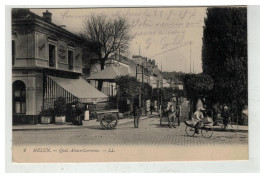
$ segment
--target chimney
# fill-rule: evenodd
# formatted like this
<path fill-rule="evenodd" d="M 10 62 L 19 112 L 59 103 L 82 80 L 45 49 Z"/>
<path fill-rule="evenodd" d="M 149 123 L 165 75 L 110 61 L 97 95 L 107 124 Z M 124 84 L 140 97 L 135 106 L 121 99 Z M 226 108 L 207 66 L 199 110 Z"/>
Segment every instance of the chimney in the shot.
<path fill-rule="evenodd" d="M 152 65 L 155 66 L 155 60 L 152 60 Z"/>
<path fill-rule="evenodd" d="M 52 13 L 50 13 L 47 9 L 46 12 L 43 12 L 43 19 L 46 21 L 51 23 L 52 21 Z"/>

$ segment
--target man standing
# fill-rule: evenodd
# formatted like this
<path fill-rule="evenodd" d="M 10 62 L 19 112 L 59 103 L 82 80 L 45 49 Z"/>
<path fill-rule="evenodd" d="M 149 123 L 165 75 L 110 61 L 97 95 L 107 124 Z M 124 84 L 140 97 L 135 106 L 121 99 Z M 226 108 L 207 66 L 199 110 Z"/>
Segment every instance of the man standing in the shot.
<path fill-rule="evenodd" d="M 137 106 L 139 105 L 134 104 L 133 110 L 134 120 L 134 127 L 137 128 L 139 127 L 139 120 L 141 115 L 141 111 L 142 109 Z"/>
<path fill-rule="evenodd" d="M 168 114 L 168 123 L 170 128 L 174 127 L 175 129 L 176 127 L 176 123 L 175 125 L 176 121 L 176 99 L 175 94 L 171 95 L 174 97 L 172 98 L 171 102 L 168 102 L 167 110 Z"/>
<path fill-rule="evenodd" d="M 152 113 L 154 109 L 154 107 L 152 103 L 151 102 L 150 110 L 151 116 L 152 114 Z"/>
<path fill-rule="evenodd" d="M 228 107 L 226 106 L 224 106 L 224 109 L 221 115 L 223 119 L 224 129 L 225 130 L 227 126 L 229 117 L 230 113 L 229 115 Z"/>
<path fill-rule="evenodd" d="M 139 120 L 142 113 L 142 108 L 139 107 L 139 101 L 138 96 L 134 99 L 133 108 L 134 123 L 134 127 L 137 128 L 139 127 Z"/>

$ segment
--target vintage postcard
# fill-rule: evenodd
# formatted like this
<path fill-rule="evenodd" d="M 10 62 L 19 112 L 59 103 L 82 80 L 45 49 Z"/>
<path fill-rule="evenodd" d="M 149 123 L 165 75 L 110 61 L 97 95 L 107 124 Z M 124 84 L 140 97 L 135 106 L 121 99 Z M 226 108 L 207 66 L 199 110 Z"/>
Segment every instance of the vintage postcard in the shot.
<path fill-rule="evenodd" d="M 11 9 L 12 105 L 12 163 L 76 163 L 99 162 L 204 161 L 248 160 L 248 63 L 247 40 L 247 6 L 197 7 L 179 7 L 67 8 L 15 8 Z"/>

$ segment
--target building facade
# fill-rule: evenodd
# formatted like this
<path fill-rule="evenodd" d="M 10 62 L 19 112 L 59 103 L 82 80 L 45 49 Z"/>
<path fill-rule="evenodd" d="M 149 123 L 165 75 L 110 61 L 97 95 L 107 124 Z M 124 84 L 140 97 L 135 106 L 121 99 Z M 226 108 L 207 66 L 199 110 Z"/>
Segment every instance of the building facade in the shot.
<path fill-rule="evenodd" d="M 68 31 L 63 28 L 52 23 L 52 14 L 47 11 L 43 13 L 43 16 L 39 16 L 29 11 L 29 9 L 12 9 L 12 76 L 13 98 L 13 123 L 37 123 L 39 113 L 44 106 L 52 106 L 56 98 L 60 96 L 66 98 L 66 102 L 71 102 L 79 99 L 75 93 L 73 93 L 65 88 L 58 82 L 56 78 L 61 78 L 67 81 L 70 81 L 73 86 L 73 80 L 78 80 L 82 73 L 82 54 L 81 39 L 76 35 Z M 81 85 L 86 85 L 83 81 Z"/>

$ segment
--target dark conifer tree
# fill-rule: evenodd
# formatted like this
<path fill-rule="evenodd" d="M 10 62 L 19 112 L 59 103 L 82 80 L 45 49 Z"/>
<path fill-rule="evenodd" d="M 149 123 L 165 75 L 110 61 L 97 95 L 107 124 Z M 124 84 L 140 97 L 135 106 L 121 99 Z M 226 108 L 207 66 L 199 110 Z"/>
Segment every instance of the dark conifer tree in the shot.
<path fill-rule="evenodd" d="M 225 104 L 231 107 L 234 112 L 240 113 L 243 108 L 248 104 L 248 89 L 247 66 L 247 7 L 234 7 L 232 8 L 208 8 L 207 12 L 207 16 L 205 19 L 202 54 L 202 61 L 203 73 L 204 73 L 212 77 L 214 81 L 214 86 L 210 100 L 212 104 L 216 103 Z"/>

